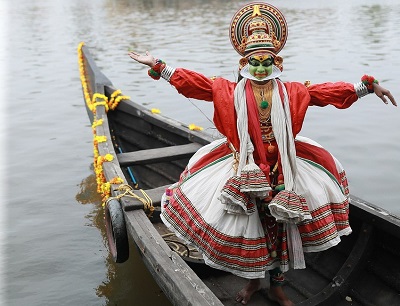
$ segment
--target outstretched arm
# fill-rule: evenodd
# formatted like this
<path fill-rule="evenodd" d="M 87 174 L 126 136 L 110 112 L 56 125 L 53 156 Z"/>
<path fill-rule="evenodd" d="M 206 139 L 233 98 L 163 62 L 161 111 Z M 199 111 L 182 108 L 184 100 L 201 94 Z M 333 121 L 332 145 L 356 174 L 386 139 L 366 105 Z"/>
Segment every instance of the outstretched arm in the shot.
<path fill-rule="evenodd" d="M 166 80 L 178 90 L 178 92 L 188 98 L 194 98 L 199 100 L 212 101 L 213 97 L 212 87 L 213 81 L 201 74 L 188 70 L 180 68 L 177 69 L 167 66 L 163 61 L 155 59 L 147 50 L 145 54 L 141 54 L 134 52 L 129 52 L 128 55 L 134 60 L 151 68 L 148 73 L 153 79 L 157 80 L 161 77 Z"/>
<path fill-rule="evenodd" d="M 388 89 L 382 87 L 376 79 L 372 76 L 364 75 L 359 83 L 353 84 L 341 82 L 310 85 L 308 89 L 311 98 L 310 101 L 310 105 L 324 106 L 331 105 L 341 109 L 347 108 L 360 98 L 371 93 L 375 93 L 385 104 L 389 104 L 389 100 L 394 106 L 398 106 L 393 96 Z"/>
<path fill-rule="evenodd" d="M 373 83 L 373 89 L 375 94 L 386 104 L 388 104 L 387 98 L 389 99 L 391 103 L 395 106 L 397 106 L 397 104 L 393 96 L 390 92 L 390 91 L 384 88 L 380 85 L 375 83 Z"/>
<path fill-rule="evenodd" d="M 146 65 L 150 67 L 151 68 L 155 66 L 156 64 L 156 59 L 148 52 L 150 51 L 146 51 L 145 55 L 140 54 L 132 51 L 127 54 L 133 59 L 138 62 Z"/>

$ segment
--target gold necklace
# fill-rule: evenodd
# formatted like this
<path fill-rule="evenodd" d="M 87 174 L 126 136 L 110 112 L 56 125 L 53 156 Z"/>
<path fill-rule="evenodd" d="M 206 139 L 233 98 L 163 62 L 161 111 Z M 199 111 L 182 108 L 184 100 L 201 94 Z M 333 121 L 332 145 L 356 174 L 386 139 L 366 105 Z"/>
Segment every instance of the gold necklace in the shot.
<path fill-rule="evenodd" d="M 275 138 L 273 133 L 271 121 L 272 95 L 272 88 L 273 86 L 271 81 L 264 84 L 257 84 L 251 81 L 253 91 L 256 101 L 258 109 L 262 136 L 263 142 L 271 143 Z"/>
<path fill-rule="evenodd" d="M 272 103 L 272 82 L 268 82 L 265 84 L 257 84 L 253 82 L 251 83 L 252 85 L 253 91 L 257 104 L 260 117 L 260 121 L 267 121 L 270 116 Z"/>

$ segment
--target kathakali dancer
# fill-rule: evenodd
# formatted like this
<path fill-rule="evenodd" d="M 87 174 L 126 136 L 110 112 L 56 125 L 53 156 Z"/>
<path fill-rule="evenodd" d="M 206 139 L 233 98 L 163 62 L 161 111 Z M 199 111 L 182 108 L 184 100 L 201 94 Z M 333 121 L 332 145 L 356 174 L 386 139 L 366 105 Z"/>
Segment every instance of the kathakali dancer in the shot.
<path fill-rule="evenodd" d="M 373 92 L 387 104 L 387 98 L 396 106 L 393 96 L 371 76 L 363 76 L 360 83 L 352 84 L 341 82 L 317 84 L 313 85 L 294 82 L 283 82 L 279 78 L 283 69 L 283 60 L 278 54 L 285 45 L 288 33 L 285 18 L 277 8 L 264 2 L 253 2 L 244 6 L 234 14 L 230 26 L 230 39 L 233 46 L 242 57 L 239 62 L 240 74 L 238 83 L 221 78 L 211 79 L 201 74 L 181 68 L 172 68 L 150 54 L 129 53 L 130 57 L 139 62 L 150 66 L 149 75 L 155 79 L 164 78 L 185 97 L 214 102 L 214 122 L 217 129 L 224 137 L 201 148 L 190 160 L 179 181 L 167 190 L 164 199 L 162 218 L 165 224 L 181 237 L 195 245 L 202 253 L 206 264 L 217 269 L 228 271 L 250 281 L 238 294 L 236 300 L 246 305 L 252 294 L 260 288 L 260 281 L 268 270 L 270 281 L 269 297 L 282 305 L 293 305 L 282 289 L 283 273 L 291 267 L 297 269 L 305 268 L 304 253 L 322 251 L 339 244 L 341 236 L 352 233 L 348 218 L 349 206 L 349 193 L 345 171 L 338 160 L 316 142 L 298 135 L 301 129 L 308 107 L 332 105 L 340 109 L 348 108 L 361 97 Z"/>

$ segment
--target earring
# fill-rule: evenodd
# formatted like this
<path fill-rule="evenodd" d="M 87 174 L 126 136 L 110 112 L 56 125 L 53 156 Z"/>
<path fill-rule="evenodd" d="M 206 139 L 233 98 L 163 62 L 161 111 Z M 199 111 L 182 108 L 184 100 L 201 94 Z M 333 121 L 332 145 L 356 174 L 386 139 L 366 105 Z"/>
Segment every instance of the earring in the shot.
<path fill-rule="evenodd" d="M 248 59 L 245 57 L 244 57 L 240 59 L 239 62 L 239 70 L 241 70 L 244 66 L 248 64 Z"/>

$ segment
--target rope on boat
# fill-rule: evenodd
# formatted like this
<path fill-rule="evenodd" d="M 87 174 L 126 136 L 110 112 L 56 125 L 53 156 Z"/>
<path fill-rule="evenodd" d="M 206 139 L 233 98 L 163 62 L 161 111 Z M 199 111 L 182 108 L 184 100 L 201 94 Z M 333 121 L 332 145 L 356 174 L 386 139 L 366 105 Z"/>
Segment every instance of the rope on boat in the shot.
<path fill-rule="evenodd" d="M 106 202 L 106 205 L 110 200 L 115 199 L 119 200 L 123 197 L 131 197 L 141 201 L 144 207 L 144 210 L 149 211 L 148 217 L 151 217 L 155 209 L 153 205 L 153 201 L 143 189 L 139 189 L 143 196 L 142 198 L 133 192 L 133 187 L 127 184 L 120 184 L 116 190 L 122 192 L 114 197 L 109 197 Z M 190 255 L 197 250 L 193 248 L 189 248 L 185 243 L 165 238 L 176 236 L 174 233 L 163 234 L 162 237 L 172 250 L 182 257 L 185 256 L 190 258 L 197 259 L 197 257 Z M 178 251 L 182 247 L 185 249 L 182 251 Z"/>
<path fill-rule="evenodd" d="M 190 247 L 186 244 L 182 242 L 174 240 L 168 239 L 166 238 L 171 237 L 175 237 L 177 236 L 173 233 L 166 233 L 168 234 L 161 235 L 161 236 L 168 245 L 172 251 L 176 252 L 176 253 L 182 257 L 186 256 L 186 257 L 194 259 L 199 259 L 198 257 L 191 255 L 193 252 L 197 252 L 197 249 L 193 248 L 188 248 Z M 183 251 L 179 251 L 181 245 L 184 249 Z"/>
<path fill-rule="evenodd" d="M 127 184 L 120 184 L 116 190 L 123 192 L 114 197 L 110 197 L 107 201 L 112 198 L 117 199 L 119 200 L 120 198 L 125 197 L 129 197 L 134 198 L 142 202 L 145 211 L 148 211 L 148 217 L 151 217 L 155 209 L 153 205 L 153 201 L 143 189 L 138 190 L 142 193 L 143 197 L 141 197 L 134 193 L 133 190 L 132 186 L 131 186 Z"/>

